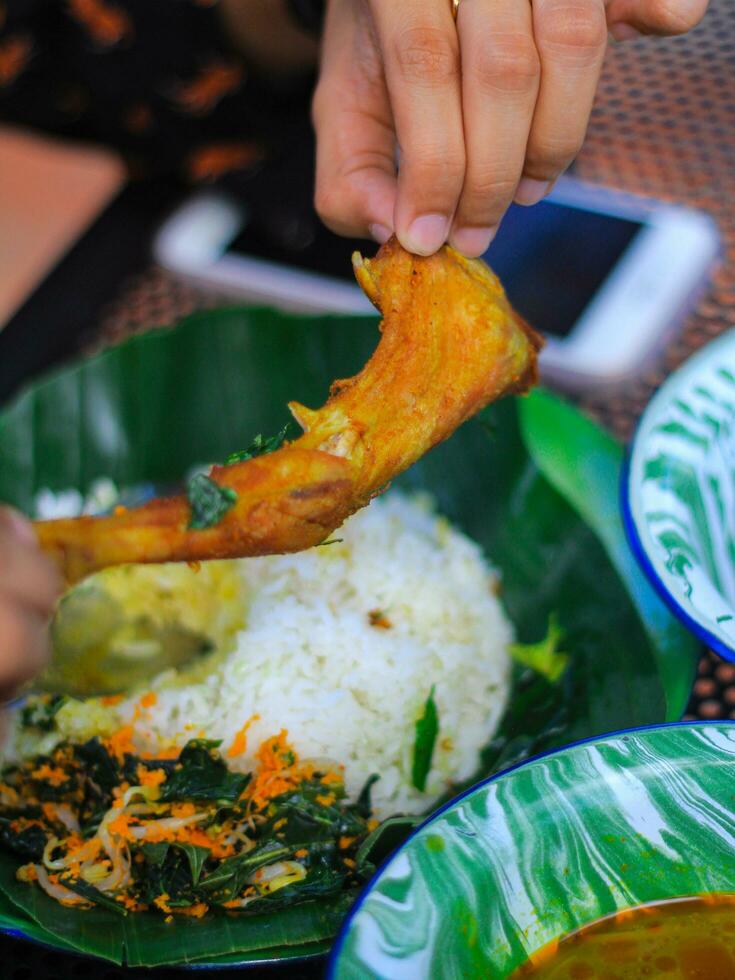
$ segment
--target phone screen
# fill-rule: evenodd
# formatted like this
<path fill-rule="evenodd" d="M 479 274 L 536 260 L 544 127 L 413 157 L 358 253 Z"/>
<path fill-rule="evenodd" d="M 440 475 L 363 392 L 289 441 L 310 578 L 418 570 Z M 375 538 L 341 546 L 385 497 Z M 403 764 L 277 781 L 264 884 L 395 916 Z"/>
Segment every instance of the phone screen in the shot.
<path fill-rule="evenodd" d="M 547 201 L 530 208 L 511 205 L 485 258 L 501 279 L 514 308 L 532 325 L 543 332 L 562 337 L 569 333 L 620 258 L 643 226 L 638 222 Z M 353 282 L 349 256 L 355 248 L 370 253 L 370 243 L 340 239 L 315 222 L 307 234 L 303 232 L 287 245 L 266 227 L 253 223 L 247 225 L 230 244 L 228 251 L 258 257 Z"/>

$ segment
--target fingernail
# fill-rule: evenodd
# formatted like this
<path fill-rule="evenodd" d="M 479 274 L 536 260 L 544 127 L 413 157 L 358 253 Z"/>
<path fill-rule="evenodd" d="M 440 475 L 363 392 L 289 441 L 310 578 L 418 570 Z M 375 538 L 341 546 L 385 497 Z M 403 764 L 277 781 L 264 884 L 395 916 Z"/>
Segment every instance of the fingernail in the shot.
<path fill-rule="evenodd" d="M 432 214 L 420 217 L 414 220 L 403 237 L 403 245 L 410 251 L 419 255 L 430 255 L 437 251 L 446 240 L 449 227 L 449 220 L 445 215 Z"/>
<path fill-rule="evenodd" d="M 37 541 L 36 535 L 30 522 L 16 511 L 10 508 L 0 508 L 0 518 L 10 532 L 20 541 L 27 544 L 35 544 Z"/>
<path fill-rule="evenodd" d="M 379 243 L 382 244 L 389 240 L 393 233 L 393 231 L 387 226 L 380 223 L 376 223 L 369 226 L 369 232 L 372 238 Z"/>
<path fill-rule="evenodd" d="M 487 250 L 497 231 L 497 227 L 481 228 L 473 228 L 463 227 L 452 232 L 451 241 L 452 246 L 467 257 L 479 257 Z"/>
<path fill-rule="evenodd" d="M 617 41 L 621 41 L 632 40 L 643 36 L 641 32 L 631 25 L 626 23 L 619 23 L 611 25 L 609 31 L 612 37 Z"/>
<path fill-rule="evenodd" d="M 525 177 L 522 178 L 517 187 L 514 199 L 518 204 L 525 206 L 530 206 L 539 202 L 549 191 L 552 185 L 552 181 L 543 181 Z"/>

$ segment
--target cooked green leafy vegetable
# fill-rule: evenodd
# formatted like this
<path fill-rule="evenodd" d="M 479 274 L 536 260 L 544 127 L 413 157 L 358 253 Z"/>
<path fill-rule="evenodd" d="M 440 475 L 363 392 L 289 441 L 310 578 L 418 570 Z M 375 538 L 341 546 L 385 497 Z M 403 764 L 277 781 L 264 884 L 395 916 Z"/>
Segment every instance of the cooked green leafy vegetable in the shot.
<path fill-rule="evenodd" d="M 300 761 L 282 733 L 264 742 L 256 754 L 260 765 L 251 773 L 233 772 L 219 751 L 220 742 L 191 739 L 181 751 L 165 758 L 145 758 L 135 752 L 129 726 L 105 740 L 95 738 L 83 744 L 61 743 L 50 753 L 5 770 L 0 783 L 0 844 L 26 863 L 17 870 L 18 880 L 70 907 L 106 909 L 122 916 L 148 910 L 170 917 L 181 915 L 198 918 L 212 910 L 234 915 L 281 909 L 357 889 L 374 867 L 371 862 L 358 860 L 358 850 L 377 825 L 370 815 L 370 779 L 354 803 L 347 803 L 342 773 Z"/>
<path fill-rule="evenodd" d="M 47 732 L 54 730 L 55 724 L 54 718 L 67 699 L 61 694 L 40 696 L 35 698 L 21 709 L 20 716 L 20 726 L 25 729 L 34 729 L 38 731 Z"/>
<path fill-rule="evenodd" d="M 569 665 L 570 657 L 559 649 L 564 640 L 564 631 L 560 625 L 556 614 L 552 613 L 549 617 L 546 635 L 541 640 L 534 643 L 514 643 L 510 645 L 510 653 L 513 659 L 522 666 L 529 667 L 544 676 L 552 683 L 560 679 Z"/>
<path fill-rule="evenodd" d="M 248 460 L 258 456 L 273 452 L 278 449 L 283 445 L 292 429 L 292 423 L 287 423 L 275 436 L 265 437 L 261 434 L 256 435 L 252 442 L 247 449 L 235 452 L 229 455 L 226 460 L 226 465 L 230 465 Z"/>
<path fill-rule="evenodd" d="M 414 829 L 422 822 L 423 818 L 419 816 L 395 816 L 385 820 L 367 836 L 356 853 L 356 861 L 359 868 L 368 876 L 373 873 L 376 866 L 401 845 Z"/>
<path fill-rule="evenodd" d="M 237 494 L 232 488 L 221 486 L 208 476 L 200 473 L 191 478 L 187 486 L 187 494 L 191 510 L 189 525 L 190 529 L 206 529 L 217 525 L 231 508 L 237 500 Z"/>
<path fill-rule="evenodd" d="M 221 743 L 213 740 L 194 739 L 188 742 L 179 756 L 176 767 L 170 773 L 161 788 L 160 799 L 166 801 L 189 799 L 218 801 L 222 803 L 234 803 L 242 794 L 250 779 L 250 775 L 231 772 L 217 750 Z"/>
<path fill-rule="evenodd" d="M 415 736 L 412 767 L 412 785 L 421 792 L 425 790 L 427 778 L 429 773 L 439 726 L 437 708 L 434 699 L 435 686 L 432 686 L 421 716 L 417 721 L 415 727 Z"/>

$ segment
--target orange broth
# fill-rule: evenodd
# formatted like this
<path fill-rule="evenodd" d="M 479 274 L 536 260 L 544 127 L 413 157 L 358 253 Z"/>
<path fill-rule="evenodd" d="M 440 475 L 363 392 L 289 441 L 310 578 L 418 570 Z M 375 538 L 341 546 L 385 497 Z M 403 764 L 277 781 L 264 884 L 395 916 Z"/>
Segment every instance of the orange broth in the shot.
<path fill-rule="evenodd" d="M 735 894 L 713 894 L 704 896 L 670 900 L 629 909 L 593 922 L 546 946 L 513 973 L 510 980 L 648 980 L 655 977 L 664 980 L 735 980 Z"/>

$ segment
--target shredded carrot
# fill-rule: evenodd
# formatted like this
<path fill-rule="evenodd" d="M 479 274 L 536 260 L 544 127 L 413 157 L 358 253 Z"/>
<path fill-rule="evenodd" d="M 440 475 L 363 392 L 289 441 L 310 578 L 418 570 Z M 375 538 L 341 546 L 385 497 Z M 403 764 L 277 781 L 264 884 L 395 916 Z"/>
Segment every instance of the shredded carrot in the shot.
<path fill-rule="evenodd" d="M 153 843 L 170 842 L 174 840 L 176 835 L 175 831 L 170 828 L 160 827 L 157 821 L 152 821 L 146 825 L 145 836 L 146 843 Z"/>
<path fill-rule="evenodd" d="M 182 803 L 174 803 L 171 808 L 171 813 L 173 817 L 179 818 L 193 816 L 196 812 L 196 806 L 191 802 L 186 802 Z"/>
<path fill-rule="evenodd" d="M 129 896 L 122 894 L 115 896 L 115 900 L 124 905 L 127 910 L 135 912 L 144 911 L 148 908 L 146 905 L 138 902 Z"/>
<path fill-rule="evenodd" d="M 353 836 L 341 836 L 338 841 L 338 845 L 341 850 L 345 850 L 349 848 L 354 842 L 356 838 Z"/>
<path fill-rule="evenodd" d="M 152 760 L 168 761 L 178 759 L 181 753 L 181 749 L 174 745 L 167 748 L 158 749 L 155 753 L 148 751 L 143 751 L 139 753 L 139 757 L 147 761 Z"/>
<path fill-rule="evenodd" d="M 45 818 L 50 822 L 55 822 L 57 817 L 57 812 L 55 804 L 48 802 L 42 803 L 41 808 Z"/>
<path fill-rule="evenodd" d="M 321 779 L 321 782 L 326 785 L 341 785 L 343 782 L 343 777 L 335 772 L 330 771 L 323 775 Z"/>
<path fill-rule="evenodd" d="M 19 880 L 27 882 L 38 881 L 38 876 L 36 866 L 33 864 L 26 864 L 17 869 L 16 876 Z"/>
<path fill-rule="evenodd" d="M 279 734 L 268 739 L 263 742 L 256 753 L 256 758 L 263 770 L 278 770 L 286 766 L 295 764 L 298 760 L 293 750 L 286 740 L 289 732 L 283 728 Z"/>
<path fill-rule="evenodd" d="M 132 740 L 133 736 L 133 725 L 126 725 L 113 734 L 107 739 L 103 743 L 110 754 L 114 756 L 118 762 L 123 762 L 126 754 L 135 754 L 135 747 Z"/>
<path fill-rule="evenodd" d="M 66 771 L 59 767 L 51 767 L 45 762 L 31 773 L 31 778 L 40 781 L 48 782 L 51 786 L 57 788 L 69 779 Z"/>
<path fill-rule="evenodd" d="M 304 777 L 300 770 L 298 757 L 287 741 L 288 730 L 283 729 L 278 735 L 264 741 L 256 752 L 256 758 L 260 766 L 244 793 L 251 806 L 260 811 L 274 798 L 294 788 L 302 782 Z"/>
<path fill-rule="evenodd" d="M 186 828 L 186 832 L 187 842 L 197 846 L 211 848 L 215 845 L 215 841 L 204 831 L 197 827 L 190 828 Z"/>
<path fill-rule="evenodd" d="M 294 856 L 297 858 L 303 858 L 308 856 L 308 850 L 304 848 L 301 848 L 294 852 Z"/>
<path fill-rule="evenodd" d="M 188 916 L 189 917 L 200 918 L 204 916 L 208 910 L 209 906 L 204 903 L 197 903 L 192 906 L 172 909 L 171 911 L 176 915 Z"/>
<path fill-rule="evenodd" d="M 246 736 L 249 729 L 260 717 L 258 714 L 254 714 L 248 719 L 240 730 L 236 734 L 230 747 L 227 752 L 227 756 L 232 758 L 245 753 L 247 746 L 247 740 Z"/>
<path fill-rule="evenodd" d="M 78 833 L 71 832 L 64 842 L 68 854 L 75 854 L 81 850 L 85 845 L 85 841 Z"/>
<path fill-rule="evenodd" d="M 149 769 L 143 766 L 138 766 L 137 771 L 137 778 L 141 786 L 154 787 L 160 786 L 166 779 L 166 772 L 162 769 Z"/>
<path fill-rule="evenodd" d="M 142 708 L 146 709 L 156 705 L 158 700 L 156 692 L 148 692 L 142 696 L 139 703 Z"/>
<path fill-rule="evenodd" d="M 335 802 L 336 798 L 332 792 L 328 794 L 321 794 L 316 796 L 316 801 L 321 805 L 326 807 L 331 805 Z"/>
<path fill-rule="evenodd" d="M 130 832 L 130 823 L 135 822 L 135 818 L 123 812 L 118 815 L 108 826 L 109 831 L 115 835 L 128 840 L 132 839 L 132 835 Z"/>
<path fill-rule="evenodd" d="M 169 894 L 165 892 L 158 896 L 154 900 L 154 904 L 162 911 L 168 915 L 170 915 L 172 911 L 167 903 L 170 898 Z"/>
<path fill-rule="evenodd" d="M 124 781 L 118 786 L 113 788 L 113 796 L 117 799 L 121 799 L 130 787 L 130 783 Z"/>
<path fill-rule="evenodd" d="M 18 791 L 4 783 L 0 783 L 0 796 L 3 797 L 2 803 L 7 806 L 13 807 L 18 804 L 20 797 Z"/>
<path fill-rule="evenodd" d="M 119 694 L 109 695 L 101 697 L 101 704 L 104 706 L 113 706 L 119 704 L 123 699 L 123 695 Z"/>

